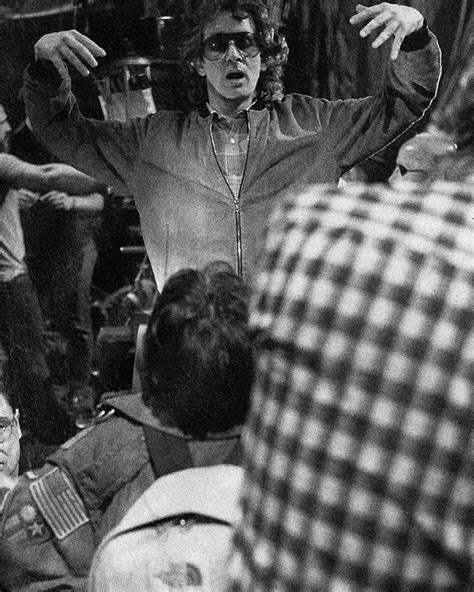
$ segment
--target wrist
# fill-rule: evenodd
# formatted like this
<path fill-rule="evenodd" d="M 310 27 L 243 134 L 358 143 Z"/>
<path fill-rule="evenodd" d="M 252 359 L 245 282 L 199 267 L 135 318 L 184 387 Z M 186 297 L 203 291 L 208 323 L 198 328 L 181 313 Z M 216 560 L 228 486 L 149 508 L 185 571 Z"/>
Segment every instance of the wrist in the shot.
<path fill-rule="evenodd" d="M 430 41 L 429 31 L 427 22 L 424 17 L 422 24 L 420 28 L 410 34 L 404 39 L 400 49 L 407 52 L 416 51 L 424 48 Z"/>
<path fill-rule="evenodd" d="M 62 83 L 62 78 L 59 72 L 55 66 L 51 61 L 36 57 L 29 65 L 27 69 L 28 74 L 35 80 L 39 80 L 53 86 L 57 87 Z"/>

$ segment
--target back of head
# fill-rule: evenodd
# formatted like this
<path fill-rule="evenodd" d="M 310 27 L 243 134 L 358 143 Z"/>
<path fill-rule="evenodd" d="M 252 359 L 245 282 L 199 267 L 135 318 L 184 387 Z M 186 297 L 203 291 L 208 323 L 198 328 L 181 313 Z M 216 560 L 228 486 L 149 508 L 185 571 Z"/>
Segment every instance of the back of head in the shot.
<path fill-rule="evenodd" d="M 390 182 L 394 182 L 397 179 L 401 178 L 405 180 L 416 182 L 427 182 L 432 180 L 437 177 L 438 171 L 437 166 L 445 157 L 455 152 L 456 146 L 452 139 L 448 136 L 439 132 L 424 132 L 416 135 L 409 139 L 400 147 L 396 161 L 396 170 L 390 178 Z"/>
<path fill-rule="evenodd" d="M 226 263 L 213 263 L 201 271 L 188 269 L 178 272 L 167 281 L 151 315 L 145 341 L 143 375 L 144 401 L 157 416 L 172 418 L 172 422 L 185 433 L 197 438 L 203 438 L 209 433 L 223 432 L 243 422 L 248 408 L 249 394 L 253 376 L 253 354 L 248 327 L 248 290 L 242 281 Z"/>

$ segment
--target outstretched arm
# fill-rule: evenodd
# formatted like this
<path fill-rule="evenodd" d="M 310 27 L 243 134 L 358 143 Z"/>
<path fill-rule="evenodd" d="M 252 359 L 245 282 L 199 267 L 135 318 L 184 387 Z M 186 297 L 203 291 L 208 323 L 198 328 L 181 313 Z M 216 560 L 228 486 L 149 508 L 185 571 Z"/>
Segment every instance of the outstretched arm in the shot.
<path fill-rule="evenodd" d="M 15 189 L 25 189 L 42 194 L 52 191 L 64 192 L 73 195 L 85 195 L 95 193 L 102 193 L 107 189 L 104 184 L 70 166 L 59 163 L 53 163 L 42 165 L 35 165 L 21 160 L 13 155 L 2 153 L 0 157 L 0 183 Z"/>
<path fill-rule="evenodd" d="M 373 48 L 378 48 L 393 37 L 393 41 L 390 56 L 393 61 L 397 58 L 404 39 L 409 35 L 419 30 L 423 27 L 424 21 L 422 14 L 414 8 L 385 2 L 369 7 L 360 4 L 356 5 L 357 14 L 352 17 L 349 22 L 353 25 L 358 25 L 362 23 L 369 22 L 360 30 L 360 36 L 365 38 L 370 34 L 378 31 L 381 27 L 383 29 L 371 44 Z"/>
<path fill-rule="evenodd" d="M 100 193 L 92 193 L 85 195 L 72 195 L 59 191 L 51 191 L 39 197 L 38 202 L 47 206 L 53 209 L 72 212 L 80 212 L 84 214 L 93 214 L 102 211 L 104 208 L 104 196 Z"/>
<path fill-rule="evenodd" d="M 148 126 L 148 119 L 114 122 L 98 120 L 86 116 L 82 113 L 72 91 L 70 74 L 71 69 L 85 76 L 96 66 L 101 57 L 105 56 L 105 51 L 89 38 L 74 30 L 45 34 L 35 44 L 35 61 L 29 64 L 25 72 L 23 92 L 26 114 L 30 122 L 32 131 L 43 145 L 62 162 L 66 162 L 78 169 L 114 187 L 115 191 L 125 195 L 131 193 L 131 178 L 141 142 Z M 80 192 L 61 189 L 75 195 Z"/>

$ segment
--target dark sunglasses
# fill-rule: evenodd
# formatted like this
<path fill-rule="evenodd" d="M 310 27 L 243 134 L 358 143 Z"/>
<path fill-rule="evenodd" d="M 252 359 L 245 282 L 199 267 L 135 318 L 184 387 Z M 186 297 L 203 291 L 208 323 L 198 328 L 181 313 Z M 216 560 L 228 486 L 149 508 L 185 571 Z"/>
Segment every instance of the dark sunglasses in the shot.
<path fill-rule="evenodd" d="M 245 32 L 237 32 L 235 33 L 217 33 L 204 40 L 203 45 L 203 54 L 205 58 L 211 61 L 215 61 L 219 59 L 227 52 L 230 43 L 232 40 L 236 48 L 243 57 L 254 57 L 258 55 L 260 50 L 256 35 Z"/>

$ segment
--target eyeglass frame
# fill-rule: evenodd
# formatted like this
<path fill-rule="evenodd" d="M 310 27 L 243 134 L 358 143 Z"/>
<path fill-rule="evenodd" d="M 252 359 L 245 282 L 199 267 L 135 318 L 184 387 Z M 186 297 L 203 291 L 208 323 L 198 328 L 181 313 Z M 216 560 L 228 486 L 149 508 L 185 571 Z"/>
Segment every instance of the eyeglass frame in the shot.
<path fill-rule="evenodd" d="M 8 425 L 4 426 L 0 426 L 0 443 L 6 442 L 11 438 L 13 433 L 13 429 L 15 425 L 19 425 L 19 412 L 16 408 L 15 414 Z"/>
<path fill-rule="evenodd" d="M 217 33 L 210 36 L 202 42 L 201 53 L 203 57 L 210 61 L 218 61 L 227 53 L 231 40 L 235 48 L 242 57 L 249 58 L 255 57 L 262 51 L 258 41 L 258 37 L 255 33 L 242 31 L 232 33 Z M 215 38 L 228 39 L 224 49 L 218 51 L 214 51 L 217 57 L 209 57 L 208 51 L 213 51 L 205 48 L 210 40 L 217 39 Z M 246 53 L 246 51 L 239 47 L 235 39 L 249 39 L 254 43 L 248 48 L 252 50 L 250 53 Z"/>

